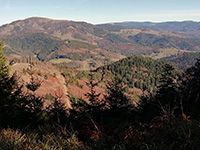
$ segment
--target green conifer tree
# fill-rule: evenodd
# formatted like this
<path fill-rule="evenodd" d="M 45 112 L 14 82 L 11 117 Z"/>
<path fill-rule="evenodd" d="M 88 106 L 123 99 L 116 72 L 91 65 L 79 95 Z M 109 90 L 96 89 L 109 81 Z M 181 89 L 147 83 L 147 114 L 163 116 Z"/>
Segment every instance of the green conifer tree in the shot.
<path fill-rule="evenodd" d="M 108 100 L 109 104 L 111 109 L 115 109 L 128 106 L 130 103 L 129 99 L 125 94 L 126 90 L 126 86 L 123 83 L 121 78 L 116 75 L 114 75 L 113 80 L 108 83 L 107 87 L 107 91 L 108 95 L 106 96 L 106 100 Z"/>
<path fill-rule="evenodd" d="M 6 61 L 6 59 L 3 53 L 3 43 L 0 43 L 0 79 L 8 75 L 8 69 L 9 71 Z"/>
<path fill-rule="evenodd" d="M 195 65 L 187 70 L 186 72 L 186 76 L 183 80 L 183 102 L 184 112 L 188 115 L 197 118 L 199 118 L 200 114 L 199 108 L 200 106 L 200 59 L 198 59 Z"/>

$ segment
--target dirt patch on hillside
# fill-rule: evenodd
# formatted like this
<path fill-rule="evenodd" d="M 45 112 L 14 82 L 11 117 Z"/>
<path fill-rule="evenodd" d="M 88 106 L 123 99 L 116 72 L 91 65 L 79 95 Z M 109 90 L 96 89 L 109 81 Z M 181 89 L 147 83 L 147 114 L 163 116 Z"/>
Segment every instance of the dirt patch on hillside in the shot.
<path fill-rule="evenodd" d="M 90 92 L 90 89 L 87 84 L 88 80 L 82 79 L 83 80 L 79 80 L 75 83 L 77 84 L 69 84 L 68 87 L 68 91 L 71 95 L 76 97 L 77 98 L 82 99 L 87 101 L 88 99 L 89 98 L 85 95 Z M 95 87 L 96 93 L 100 94 L 99 98 L 100 100 L 104 100 L 104 97 L 106 93 L 105 88 L 100 87 L 96 87 L 96 89 Z"/>
<path fill-rule="evenodd" d="M 68 96 L 68 90 L 65 85 L 65 79 L 61 74 L 54 66 L 49 63 L 40 63 L 32 65 L 31 65 L 27 63 L 16 63 L 11 66 L 11 71 L 12 73 L 16 73 L 19 78 L 19 83 L 24 85 L 24 86 L 23 90 L 25 94 L 28 93 L 33 93 L 37 96 L 43 97 L 45 100 L 45 104 L 47 105 L 53 101 L 53 97 L 59 98 L 62 102 L 66 104 L 67 107 L 70 107 L 70 104 Z M 36 80 L 35 81 L 40 83 L 40 85 L 35 91 L 31 91 L 26 85 L 30 83 L 32 80 Z"/>

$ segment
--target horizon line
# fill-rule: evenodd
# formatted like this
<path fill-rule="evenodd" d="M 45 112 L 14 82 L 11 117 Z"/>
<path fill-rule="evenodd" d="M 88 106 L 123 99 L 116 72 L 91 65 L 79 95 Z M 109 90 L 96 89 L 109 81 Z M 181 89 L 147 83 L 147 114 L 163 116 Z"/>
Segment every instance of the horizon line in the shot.
<path fill-rule="evenodd" d="M 166 20 L 159 20 L 161 21 L 157 20 L 121 20 L 111 21 L 103 22 L 105 21 L 99 22 L 97 23 L 84 20 L 74 19 L 75 20 L 69 19 L 55 17 L 43 16 L 31 16 L 29 17 L 25 17 L 17 19 L 14 19 L 10 21 L 4 22 L 6 23 L 2 22 L 2 24 L 0 21 L 0 26 L 1 26 L 13 23 L 17 21 L 21 21 L 33 18 L 36 18 L 47 19 L 61 21 L 68 21 L 79 22 L 83 22 L 94 25 L 109 24 L 126 23 L 136 22 L 137 23 L 161 23 L 178 22 L 193 22 L 200 23 L 200 20 L 190 19 L 184 19 L 186 20 L 182 19 Z"/>

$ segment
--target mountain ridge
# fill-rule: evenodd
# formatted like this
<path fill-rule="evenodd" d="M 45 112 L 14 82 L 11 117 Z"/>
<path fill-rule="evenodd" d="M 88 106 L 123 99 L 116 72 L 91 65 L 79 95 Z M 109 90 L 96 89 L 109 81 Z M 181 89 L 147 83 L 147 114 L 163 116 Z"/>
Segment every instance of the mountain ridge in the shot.
<path fill-rule="evenodd" d="M 87 66 L 86 68 L 96 68 L 106 63 L 112 62 L 114 60 L 118 60 L 125 57 L 135 55 L 145 55 L 149 56 L 160 55 L 157 57 L 165 57 L 163 52 L 176 54 L 184 51 L 200 51 L 200 47 L 198 43 L 200 42 L 200 23 L 192 21 L 155 23 L 149 22 L 127 22 L 95 25 L 85 22 L 79 22 L 67 20 L 58 20 L 40 17 L 32 17 L 22 20 L 18 20 L 6 25 L 0 26 L 0 40 L 4 41 L 6 48 L 6 54 L 9 56 L 17 55 L 21 57 L 27 56 L 35 57 L 40 60 L 44 61 L 48 61 L 60 59 L 70 59 L 75 66 L 80 66 L 83 64 Z"/>

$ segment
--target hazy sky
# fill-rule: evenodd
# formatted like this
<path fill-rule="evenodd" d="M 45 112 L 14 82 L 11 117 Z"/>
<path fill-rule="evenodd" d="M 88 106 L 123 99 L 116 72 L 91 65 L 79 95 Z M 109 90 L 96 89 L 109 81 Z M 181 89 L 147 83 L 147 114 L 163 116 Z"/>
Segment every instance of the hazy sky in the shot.
<path fill-rule="evenodd" d="M 96 24 L 97 23 L 113 22 L 124 21 L 154 21 L 158 22 L 165 21 L 175 21 L 189 20 L 200 21 L 200 0 L 0 0 L 0 24 L 8 23 L 15 20 L 22 19 L 29 17 L 37 16 L 42 17 L 48 17 L 56 19 L 62 19 L 80 21 L 84 21 Z"/>

